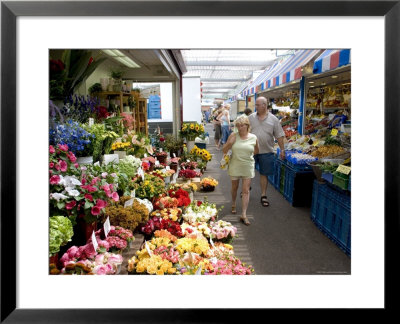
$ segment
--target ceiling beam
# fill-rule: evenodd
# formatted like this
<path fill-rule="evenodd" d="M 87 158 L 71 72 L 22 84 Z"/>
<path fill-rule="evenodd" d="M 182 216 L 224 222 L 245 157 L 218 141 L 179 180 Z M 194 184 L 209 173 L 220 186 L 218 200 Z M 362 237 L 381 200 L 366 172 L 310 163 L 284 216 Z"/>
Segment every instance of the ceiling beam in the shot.
<path fill-rule="evenodd" d="M 244 79 L 242 78 L 225 79 L 219 78 L 201 78 L 201 82 L 245 82 L 249 80 L 249 78 Z"/>
<path fill-rule="evenodd" d="M 192 66 L 251 66 L 255 66 L 266 67 L 270 65 L 274 62 L 274 60 L 264 61 L 252 61 L 238 60 L 212 61 L 214 60 L 208 61 L 203 60 L 201 61 L 194 61 L 186 60 L 185 63 L 187 67 Z"/>
<path fill-rule="evenodd" d="M 202 89 L 209 89 L 207 88 L 216 89 L 236 89 L 236 86 L 216 86 L 208 85 L 204 85 L 203 84 Z"/>

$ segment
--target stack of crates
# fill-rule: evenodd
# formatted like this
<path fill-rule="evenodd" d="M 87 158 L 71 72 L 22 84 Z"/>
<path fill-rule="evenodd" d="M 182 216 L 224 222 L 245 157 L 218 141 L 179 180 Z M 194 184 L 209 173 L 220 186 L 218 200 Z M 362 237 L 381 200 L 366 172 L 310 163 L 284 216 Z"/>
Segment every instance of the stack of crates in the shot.
<path fill-rule="evenodd" d="M 275 165 L 280 162 L 277 162 L 277 158 L 275 154 L 274 156 L 274 174 L 270 175 L 268 175 L 268 180 L 269 184 L 275 187 L 276 189 L 276 181 L 277 175 L 275 171 Z"/>
<path fill-rule="evenodd" d="M 286 200 L 287 200 L 295 207 L 307 207 L 311 206 L 312 198 L 313 182 L 315 178 L 314 172 L 312 170 L 306 170 L 300 171 L 297 169 L 292 167 L 285 163 L 285 173 L 283 190 L 283 194 Z"/>
<path fill-rule="evenodd" d="M 311 218 L 318 228 L 349 256 L 351 255 L 351 200 L 350 196 L 326 184 L 322 184 L 317 181 L 314 181 L 311 209 Z"/>

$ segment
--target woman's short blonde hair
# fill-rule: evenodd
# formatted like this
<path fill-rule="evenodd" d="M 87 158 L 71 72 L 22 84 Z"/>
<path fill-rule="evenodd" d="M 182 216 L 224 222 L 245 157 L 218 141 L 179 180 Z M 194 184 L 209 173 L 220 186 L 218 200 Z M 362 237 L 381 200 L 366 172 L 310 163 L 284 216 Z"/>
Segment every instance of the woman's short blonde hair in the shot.
<path fill-rule="evenodd" d="M 238 124 L 243 124 L 247 125 L 247 128 L 249 132 L 250 130 L 250 123 L 248 117 L 244 114 L 243 114 L 238 117 L 237 118 L 234 122 L 235 127 L 237 127 Z"/>

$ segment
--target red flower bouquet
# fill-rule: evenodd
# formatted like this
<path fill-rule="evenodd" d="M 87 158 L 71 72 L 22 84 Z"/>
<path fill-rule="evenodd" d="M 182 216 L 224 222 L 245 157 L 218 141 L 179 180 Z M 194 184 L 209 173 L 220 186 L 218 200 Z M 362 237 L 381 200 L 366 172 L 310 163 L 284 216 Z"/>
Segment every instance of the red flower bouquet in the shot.
<path fill-rule="evenodd" d="M 168 195 L 173 198 L 176 198 L 178 201 L 178 207 L 187 206 L 189 205 L 191 201 L 189 197 L 189 193 L 187 191 L 180 188 L 178 190 L 174 190 L 170 189 L 168 192 Z"/>

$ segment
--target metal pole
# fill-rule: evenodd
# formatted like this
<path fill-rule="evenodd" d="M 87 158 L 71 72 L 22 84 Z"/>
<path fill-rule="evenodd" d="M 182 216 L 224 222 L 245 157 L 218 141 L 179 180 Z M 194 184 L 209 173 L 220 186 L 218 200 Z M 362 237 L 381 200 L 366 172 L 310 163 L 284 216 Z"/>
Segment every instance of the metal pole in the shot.
<path fill-rule="evenodd" d="M 298 134 L 303 135 L 305 130 L 306 110 L 306 105 L 305 86 L 305 77 L 303 76 L 300 81 L 300 88 L 299 103 L 299 107 L 298 126 Z"/>

